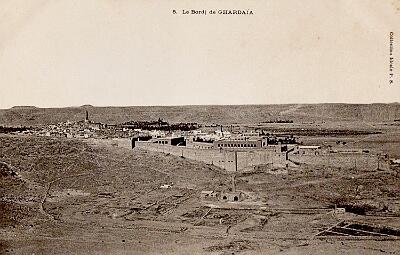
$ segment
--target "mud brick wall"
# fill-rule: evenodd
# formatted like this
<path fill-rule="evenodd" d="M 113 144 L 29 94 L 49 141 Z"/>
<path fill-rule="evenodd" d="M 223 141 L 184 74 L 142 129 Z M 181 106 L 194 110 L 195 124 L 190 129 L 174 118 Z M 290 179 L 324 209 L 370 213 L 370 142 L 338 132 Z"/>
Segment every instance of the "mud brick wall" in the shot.
<path fill-rule="evenodd" d="M 310 165 L 321 166 L 327 166 L 348 169 L 355 168 L 361 171 L 372 171 L 377 169 L 378 163 L 378 157 L 374 155 L 365 154 L 357 153 L 327 153 L 320 155 L 311 155 L 289 154 L 289 159 L 297 162 L 306 164 Z M 387 169 L 387 165 L 382 159 L 380 162 L 380 169 Z"/>
<path fill-rule="evenodd" d="M 217 149 L 199 149 L 166 145 L 138 141 L 135 146 L 138 148 L 153 151 L 167 153 L 177 156 L 184 156 L 182 157 L 202 162 L 215 165 L 228 171 L 235 171 L 236 167 L 235 158 L 236 156 L 234 151 L 221 150 Z M 286 162 L 284 153 L 277 152 L 273 149 L 270 150 L 266 149 L 259 149 L 261 150 L 237 151 L 237 167 L 238 171 L 251 170 L 257 165 L 268 164 L 272 164 L 275 166 L 285 166 Z"/>
<path fill-rule="evenodd" d="M 286 166 L 286 160 L 285 153 L 277 152 L 273 149 L 259 149 L 261 150 L 237 151 L 238 163 L 238 169 L 245 170 L 252 170 L 255 166 L 260 165 L 270 164 L 274 167 L 282 167 Z"/>

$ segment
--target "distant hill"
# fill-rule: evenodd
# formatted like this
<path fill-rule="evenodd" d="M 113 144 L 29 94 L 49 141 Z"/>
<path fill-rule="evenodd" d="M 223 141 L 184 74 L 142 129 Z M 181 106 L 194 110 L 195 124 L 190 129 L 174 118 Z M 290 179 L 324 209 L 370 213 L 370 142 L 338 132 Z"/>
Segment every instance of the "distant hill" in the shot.
<path fill-rule="evenodd" d="M 35 109 L 38 107 L 32 106 L 14 106 L 10 109 Z"/>
<path fill-rule="evenodd" d="M 178 122 L 216 123 L 223 124 L 248 123 L 256 123 L 273 120 L 293 120 L 294 122 L 317 121 L 323 120 L 327 122 L 348 121 L 362 121 L 369 122 L 392 121 L 396 119 L 400 119 L 400 104 L 395 103 L 391 104 L 297 104 L 275 105 L 240 105 L 218 106 L 214 105 L 200 106 L 142 106 L 120 107 L 98 107 L 87 105 L 79 107 L 55 108 L 19 107 L 15 107 L 8 109 L 0 110 L 0 125 L 17 125 L 34 126 L 44 124 L 50 124 L 62 122 L 69 120 L 72 121 L 83 120 L 85 116 L 85 110 L 88 110 L 90 119 L 94 121 L 113 124 L 134 120 L 142 121 L 145 120 L 156 120 L 160 118 L 171 123 Z"/>

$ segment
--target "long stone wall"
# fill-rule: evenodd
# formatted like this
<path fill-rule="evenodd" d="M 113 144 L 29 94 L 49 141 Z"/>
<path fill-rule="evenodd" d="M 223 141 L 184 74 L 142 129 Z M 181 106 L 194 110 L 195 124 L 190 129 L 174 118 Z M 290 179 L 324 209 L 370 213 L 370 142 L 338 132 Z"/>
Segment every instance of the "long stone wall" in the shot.
<path fill-rule="evenodd" d="M 255 166 L 269 164 L 273 167 L 283 167 L 287 164 L 292 165 L 292 161 L 318 167 L 327 166 L 348 169 L 355 168 L 361 171 L 369 171 L 376 170 L 378 166 L 378 157 L 372 154 L 356 153 L 332 153 L 320 151 L 317 155 L 311 154 L 297 154 L 289 153 L 288 157 L 289 161 L 286 160 L 285 153 L 280 152 L 280 148 L 271 146 L 264 149 L 251 150 L 245 151 L 239 151 L 235 152 L 222 149 L 202 149 L 158 144 L 142 141 L 136 141 L 135 145 L 139 148 L 151 151 L 169 153 L 176 156 L 180 156 L 209 164 L 212 164 L 228 171 L 236 171 L 235 157 L 237 157 L 237 171 L 253 170 Z M 112 144 L 117 144 L 117 146 L 131 149 L 131 139 L 113 139 L 111 140 L 101 140 L 101 142 Z M 382 158 L 379 163 L 380 169 L 388 169 L 388 164 Z"/>
<path fill-rule="evenodd" d="M 168 153 L 177 156 L 182 156 L 194 160 L 203 162 L 208 164 L 212 164 L 222 168 L 228 171 L 236 171 L 236 156 L 237 158 L 237 170 L 239 171 L 252 170 L 255 166 L 265 164 L 272 164 L 276 166 L 285 166 L 286 162 L 284 153 L 279 152 L 275 152 L 275 148 L 246 151 L 229 151 L 222 149 L 199 149 L 176 146 L 158 144 L 147 142 L 137 141 L 134 147 L 147 150 Z"/>
<path fill-rule="evenodd" d="M 275 148 L 268 148 L 264 149 L 257 150 L 241 151 L 237 152 L 238 169 L 249 170 L 253 169 L 255 166 L 260 165 L 270 164 L 274 167 L 283 167 L 290 162 L 286 161 L 285 153 L 277 152 L 276 153 Z"/>
<path fill-rule="evenodd" d="M 303 155 L 289 154 L 289 159 L 300 163 L 304 163 L 309 165 L 322 166 L 330 166 L 339 168 L 350 169 L 357 169 L 361 171 L 369 171 L 376 170 L 378 166 L 378 157 L 373 155 L 368 154 L 352 153 L 325 153 L 327 154 L 313 155 Z M 381 159 L 379 163 L 380 169 L 387 169 L 387 163 Z"/>

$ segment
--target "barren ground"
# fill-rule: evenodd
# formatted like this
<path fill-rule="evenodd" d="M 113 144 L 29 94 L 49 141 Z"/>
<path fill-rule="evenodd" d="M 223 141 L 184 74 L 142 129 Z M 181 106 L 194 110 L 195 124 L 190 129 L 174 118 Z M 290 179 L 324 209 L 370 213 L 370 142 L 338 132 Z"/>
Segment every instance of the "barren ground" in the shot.
<path fill-rule="evenodd" d="M 0 178 L 1 186 L 0 253 L 25 254 L 238 254 L 400 254 L 399 238 L 318 238 L 317 234 L 341 221 L 358 222 L 400 228 L 399 207 L 400 181 L 392 169 L 368 171 L 319 166 L 314 168 L 307 165 L 287 169 L 287 174 L 273 174 L 260 171 L 237 176 L 237 188 L 254 197 L 254 204 L 264 206 L 268 210 L 245 210 L 233 203 L 221 205 L 232 209 L 216 208 L 211 209 L 199 200 L 200 190 L 226 189 L 230 184 L 229 176 L 216 167 L 165 154 L 113 147 L 93 140 L 55 139 L 50 138 L 0 135 Z M 400 133 L 396 130 L 379 135 L 350 137 L 334 139 L 347 139 L 349 148 L 356 147 L 366 144 L 373 149 L 382 147 L 395 154 L 399 144 L 392 136 Z M 330 210 L 335 204 L 343 206 L 357 205 L 367 209 L 366 214 L 353 213 L 335 214 Z M 304 143 L 334 142 L 333 138 L 315 137 L 303 137 Z M 165 184 L 170 184 L 171 188 L 160 188 Z"/>

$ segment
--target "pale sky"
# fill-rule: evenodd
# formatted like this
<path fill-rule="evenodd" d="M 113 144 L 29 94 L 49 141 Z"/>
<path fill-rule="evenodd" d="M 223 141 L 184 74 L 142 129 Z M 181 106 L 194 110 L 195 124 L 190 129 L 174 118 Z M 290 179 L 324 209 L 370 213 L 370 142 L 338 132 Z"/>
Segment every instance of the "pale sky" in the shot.
<path fill-rule="evenodd" d="M 346 1 L 316 0 L 235 1 L 221 0 L 217 1 L 81 0 L 0 0 L 0 108 L 8 108 L 17 105 L 34 105 L 40 107 L 59 107 L 89 104 L 97 106 L 237 104 L 317 103 L 330 102 L 362 103 L 385 102 L 400 102 L 400 1 L 388 0 L 350 0 Z M 182 9 L 216 10 L 225 9 L 253 10 L 254 15 L 181 15 Z M 389 86 L 389 34 L 394 31 L 394 84 Z M 179 14 L 171 14 L 174 8 Z"/>

